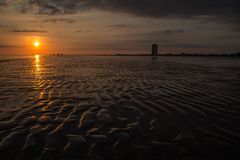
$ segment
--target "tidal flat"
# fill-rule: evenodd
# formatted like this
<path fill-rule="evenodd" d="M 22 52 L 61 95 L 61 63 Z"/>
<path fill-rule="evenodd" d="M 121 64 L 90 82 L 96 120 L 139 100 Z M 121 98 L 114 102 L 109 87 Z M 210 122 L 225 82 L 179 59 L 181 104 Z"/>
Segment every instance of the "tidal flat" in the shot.
<path fill-rule="evenodd" d="M 78 56 L 44 57 L 39 58 L 3 61 L 0 64 L 0 158 L 6 160 L 59 160 L 73 160 L 77 159 L 96 160 L 143 160 L 147 159 L 178 160 L 197 160 L 201 159 L 222 160 L 233 160 L 239 158 L 240 138 L 240 59 L 232 57 L 153 57 L 95 56 Z"/>

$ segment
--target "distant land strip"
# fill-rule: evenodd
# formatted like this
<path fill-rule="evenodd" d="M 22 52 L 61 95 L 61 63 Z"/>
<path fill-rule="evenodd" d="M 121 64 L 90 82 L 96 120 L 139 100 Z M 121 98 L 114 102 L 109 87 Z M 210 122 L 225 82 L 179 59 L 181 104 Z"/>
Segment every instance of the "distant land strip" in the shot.
<path fill-rule="evenodd" d="M 238 53 L 229 53 L 213 54 L 206 54 L 190 53 L 183 53 L 177 54 L 169 53 L 159 54 L 156 56 L 202 56 L 207 57 L 205 56 L 214 57 L 240 57 L 240 52 L 236 52 Z M 150 54 L 116 54 L 113 56 L 153 56 Z"/>

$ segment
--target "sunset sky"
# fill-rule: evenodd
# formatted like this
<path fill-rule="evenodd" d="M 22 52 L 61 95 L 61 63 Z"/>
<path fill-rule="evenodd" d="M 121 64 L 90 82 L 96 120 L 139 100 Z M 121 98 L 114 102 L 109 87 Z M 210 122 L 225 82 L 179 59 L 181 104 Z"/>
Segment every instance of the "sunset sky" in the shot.
<path fill-rule="evenodd" d="M 236 52 L 240 51 L 240 0 L 0 0 L 0 55 L 28 55 L 37 52 L 44 54 L 58 53 L 69 54 L 116 54 L 121 53 L 136 54 L 149 53 L 149 48 L 152 43 L 158 43 L 160 53 L 178 53 L 182 52 L 199 53 L 213 53 Z M 36 49 L 33 44 L 37 40 L 42 44 Z"/>

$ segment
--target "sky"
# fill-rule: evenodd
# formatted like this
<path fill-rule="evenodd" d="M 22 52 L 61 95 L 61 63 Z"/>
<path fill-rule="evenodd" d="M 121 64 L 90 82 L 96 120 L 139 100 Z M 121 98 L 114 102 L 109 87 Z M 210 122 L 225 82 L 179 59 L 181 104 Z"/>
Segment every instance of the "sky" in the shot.
<path fill-rule="evenodd" d="M 240 51 L 240 0 L 0 0 L 0 55 L 28 55 L 37 53 L 44 54 L 62 53 L 67 54 L 96 55 L 115 54 L 146 54 L 150 53 L 151 43 L 158 43 L 160 53 L 217 53 L 231 53 Z M 34 41 L 39 41 L 41 45 L 37 48 L 33 46 Z"/>

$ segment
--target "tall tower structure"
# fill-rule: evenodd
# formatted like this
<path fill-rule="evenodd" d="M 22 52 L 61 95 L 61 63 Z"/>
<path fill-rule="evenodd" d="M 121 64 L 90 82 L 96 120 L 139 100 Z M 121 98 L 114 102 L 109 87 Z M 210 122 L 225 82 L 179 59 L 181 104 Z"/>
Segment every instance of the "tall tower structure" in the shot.
<path fill-rule="evenodd" d="M 153 44 L 152 47 L 152 56 L 157 56 L 158 54 L 158 45 L 157 44 Z"/>

